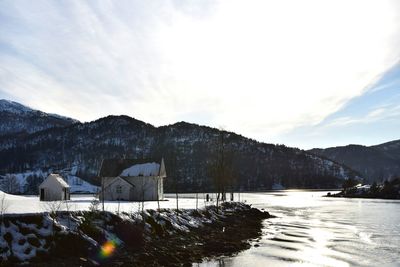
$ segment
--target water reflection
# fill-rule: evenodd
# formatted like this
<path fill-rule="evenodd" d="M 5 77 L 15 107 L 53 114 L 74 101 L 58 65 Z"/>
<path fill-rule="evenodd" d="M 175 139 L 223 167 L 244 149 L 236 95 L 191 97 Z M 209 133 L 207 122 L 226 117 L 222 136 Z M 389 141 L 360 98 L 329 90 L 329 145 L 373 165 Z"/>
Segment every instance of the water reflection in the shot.
<path fill-rule="evenodd" d="M 326 192 L 285 191 L 280 193 L 265 193 L 243 194 L 249 203 L 258 208 L 264 208 L 279 217 L 264 221 L 263 234 L 262 239 L 253 242 L 253 247 L 233 257 L 225 257 L 195 265 L 196 266 L 227 266 L 231 267 L 242 266 L 378 266 L 399 266 L 400 258 L 400 201 L 394 201 L 358 199 L 321 198 Z"/>

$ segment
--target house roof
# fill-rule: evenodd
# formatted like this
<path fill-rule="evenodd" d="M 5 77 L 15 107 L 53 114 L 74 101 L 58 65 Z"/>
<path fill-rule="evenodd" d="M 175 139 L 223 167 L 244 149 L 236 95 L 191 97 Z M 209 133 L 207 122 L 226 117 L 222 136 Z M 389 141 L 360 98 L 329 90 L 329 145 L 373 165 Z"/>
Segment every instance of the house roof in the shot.
<path fill-rule="evenodd" d="M 150 162 L 152 163 L 135 164 L 123 170 L 120 175 L 122 177 L 127 177 L 148 176 L 158 176 L 160 173 L 160 163 Z"/>
<path fill-rule="evenodd" d="M 66 181 L 58 174 L 55 174 L 53 173 L 51 174 L 43 181 L 39 187 L 41 187 L 41 186 L 46 184 L 49 179 L 51 179 L 57 181 L 62 187 L 66 187 L 68 188 L 70 187 Z"/>
<path fill-rule="evenodd" d="M 161 164 L 162 158 L 153 158 L 149 159 L 104 159 L 102 163 L 99 175 L 101 177 L 115 177 L 120 176 L 123 171 L 135 165 L 139 165 L 151 163 L 156 163 Z"/>

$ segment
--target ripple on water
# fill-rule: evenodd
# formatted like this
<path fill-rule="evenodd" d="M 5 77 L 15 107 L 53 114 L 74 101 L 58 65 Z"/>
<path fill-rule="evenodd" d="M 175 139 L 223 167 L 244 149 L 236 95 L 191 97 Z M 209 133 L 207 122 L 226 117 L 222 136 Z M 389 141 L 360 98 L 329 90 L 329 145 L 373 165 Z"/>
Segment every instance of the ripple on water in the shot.
<path fill-rule="evenodd" d="M 242 252 L 236 256 L 225 258 L 215 266 L 215 261 L 203 263 L 201 266 L 257 267 L 274 266 L 364 266 L 399 267 L 400 259 L 400 201 L 390 202 L 364 200 L 329 199 L 318 197 L 318 192 L 294 192 L 286 191 L 282 194 L 255 194 L 256 207 L 263 208 L 279 218 L 269 219 L 264 222 L 262 231 L 263 235 L 262 239 L 257 242 L 258 246 Z M 245 194 L 248 203 L 252 203 L 252 194 Z"/>

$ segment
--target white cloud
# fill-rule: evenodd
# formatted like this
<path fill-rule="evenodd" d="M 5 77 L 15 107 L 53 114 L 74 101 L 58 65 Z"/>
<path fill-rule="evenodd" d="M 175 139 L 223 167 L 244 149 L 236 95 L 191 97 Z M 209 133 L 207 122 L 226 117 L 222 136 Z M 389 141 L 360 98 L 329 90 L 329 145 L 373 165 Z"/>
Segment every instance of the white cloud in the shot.
<path fill-rule="evenodd" d="M 344 116 L 336 118 L 331 121 L 319 125 L 318 130 L 313 133 L 316 135 L 320 135 L 321 131 L 325 131 L 329 130 L 331 131 L 340 127 L 353 126 L 359 124 L 370 124 L 381 121 L 394 119 L 398 120 L 400 113 L 400 105 L 396 104 L 390 104 L 374 108 L 365 114 L 360 116 L 354 116 L 352 117 L 348 116 Z"/>
<path fill-rule="evenodd" d="M 349 100 L 360 95 L 384 72 L 397 62 L 400 56 L 400 5 L 395 1 L 285 1 L 222 1 L 182 4 L 178 1 L 114 2 L 100 1 L 94 7 L 78 0 L 59 7 L 58 2 L 36 2 L 29 5 L 18 2 L 2 2 L 0 14 L 2 23 L 0 27 L 0 91 L 36 108 L 85 120 L 90 120 L 109 114 L 127 114 L 157 125 L 162 125 L 184 119 L 214 126 L 224 125 L 228 129 L 265 141 L 272 137 L 304 125 L 315 125 L 339 109 Z"/>

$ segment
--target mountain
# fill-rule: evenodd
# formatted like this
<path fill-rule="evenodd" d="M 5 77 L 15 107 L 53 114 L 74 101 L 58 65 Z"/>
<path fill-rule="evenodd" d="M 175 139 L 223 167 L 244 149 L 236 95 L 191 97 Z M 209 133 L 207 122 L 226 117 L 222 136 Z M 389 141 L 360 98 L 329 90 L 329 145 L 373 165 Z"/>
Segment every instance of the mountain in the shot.
<path fill-rule="evenodd" d="M 382 144 L 373 146 L 351 145 L 335 147 L 323 149 L 311 149 L 309 152 L 319 156 L 322 156 L 347 166 L 359 172 L 362 176 L 366 178 L 367 182 L 380 181 L 386 180 L 395 177 L 400 176 L 400 140 L 397 140 Z"/>
<path fill-rule="evenodd" d="M 35 110 L 21 104 L 12 101 L 1 99 L 0 102 L 0 135 L 21 134 L 32 133 L 46 129 L 56 127 L 62 127 L 70 125 L 79 121 L 65 117 L 54 114 L 50 114 Z"/>
<path fill-rule="evenodd" d="M 75 175 L 98 185 L 100 180 L 96 178 L 102 159 L 120 157 L 133 158 L 164 157 L 168 176 L 165 185 L 166 191 L 204 191 L 213 189 L 213 183 L 211 171 L 219 146 L 220 138 L 224 136 L 225 149 L 229 152 L 231 174 L 235 181 L 233 185 L 236 189 L 249 190 L 261 190 L 270 189 L 275 185 L 282 185 L 287 188 L 330 188 L 339 186 L 344 178 L 354 177 L 359 175 L 350 169 L 332 161 L 309 153 L 302 150 L 279 145 L 261 143 L 230 132 L 222 132 L 217 129 L 183 122 L 160 127 L 156 127 L 127 116 L 109 116 L 92 122 L 82 123 L 78 122 L 70 123 L 63 127 L 59 125 L 42 130 L 24 134 L 0 135 L 0 174 L 13 173 L 22 173 L 28 170 L 54 171 L 68 169 L 75 169 Z M 11 128 L 8 132 L 18 132 Z"/>
<path fill-rule="evenodd" d="M 372 146 L 372 148 L 374 148 L 378 150 L 383 153 L 389 157 L 394 159 L 400 162 L 400 140 L 396 140 L 394 141 L 388 142 L 378 145 Z"/>

